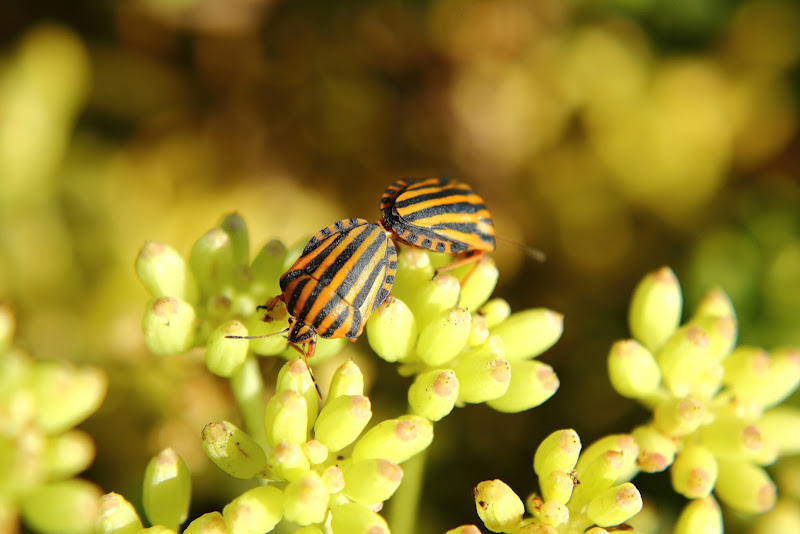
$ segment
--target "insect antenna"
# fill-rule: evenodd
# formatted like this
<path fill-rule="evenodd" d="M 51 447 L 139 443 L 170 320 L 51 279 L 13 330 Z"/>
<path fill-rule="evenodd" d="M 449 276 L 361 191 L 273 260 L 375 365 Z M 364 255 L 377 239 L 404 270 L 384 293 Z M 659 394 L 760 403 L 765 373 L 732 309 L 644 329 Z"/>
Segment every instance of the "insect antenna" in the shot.
<path fill-rule="evenodd" d="M 541 250 L 521 244 L 517 242 L 500 237 L 501 236 L 496 236 L 496 240 L 503 243 L 505 245 L 509 245 L 521 251 L 530 258 L 540 263 L 546 262 L 546 254 Z"/>

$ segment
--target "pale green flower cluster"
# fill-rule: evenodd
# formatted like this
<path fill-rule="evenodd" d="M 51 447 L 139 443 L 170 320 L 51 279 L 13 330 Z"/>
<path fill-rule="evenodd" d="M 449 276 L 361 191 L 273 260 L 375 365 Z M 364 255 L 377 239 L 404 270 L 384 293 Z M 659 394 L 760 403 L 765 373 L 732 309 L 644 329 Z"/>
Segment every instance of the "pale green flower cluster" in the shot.
<path fill-rule="evenodd" d="M 712 493 L 729 507 L 741 513 L 758 514 L 770 510 L 776 503 L 776 487 L 764 468 L 781 456 L 800 452 L 800 409 L 777 406 L 800 385 L 800 349 L 788 348 L 766 351 L 757 347 L 736 346 L 737 322 L 730 300 L 720 289 L 712 290 L 702 300 L 691 318 L 681 326 L 682 294 L 674 272 L 665 267 L 647 275 L 636 288 L 630 307 L 629 322 L 634 339 L 616 342 L 607 359 L 612 386 L 624 396 L 638 400 L 652 411 L 653 419 L 631 432 L 639 445 L 638 468 L 646 473 L 670 469 L 673 490 L 691 500 L 679 518 L 675 532 L 679 534 L 722 532 L 722 515 Z"/>
<path fill-rule="evenodd" d="M 101 370 L 90 367 L 77 367 L 67 363 L 35 359 L 13 344 L 15 317 L 7 305 L 0 303 L 0 532 L 18 532 L 21 520 L 29 530 L 44 534 L 80 534 L 92 532 L 98 509 L 96 504 L 101 492 L 95 485 L 75 476 L 88 468 L 95 458 L 94 440 L 84 431 L 74 428 L 97 410 L 106 395 L 107 378 Z"/>

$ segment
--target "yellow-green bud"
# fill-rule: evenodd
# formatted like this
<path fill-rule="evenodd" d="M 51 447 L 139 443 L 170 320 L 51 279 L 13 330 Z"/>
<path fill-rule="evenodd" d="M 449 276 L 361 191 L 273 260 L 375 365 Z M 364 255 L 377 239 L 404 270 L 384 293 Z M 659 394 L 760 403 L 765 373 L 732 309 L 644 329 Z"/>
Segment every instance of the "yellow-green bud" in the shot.
<path fill-rule="evenodd" d="M 471 272 L 470 276 L 461 288 L 460 298 L 458 302 L 458 306 L 472 310 L 476 310 L 486 302 L 494 290 L 499 278 L 499 273 L 494 260 L 489 256 L 483 255 L 476 265 L 471 263 L 464 266 L 464 274 Z M 460 275 L 459 278 L 464 279 Z"/>
<path fill-rule="evenodd" d="M 197 285 L 192 274 L 187 268 L 183 257 L 171 246 L 161 243 L 148 241 L 144 244 L 136 258 L 135 266 L 138 277 L 152 297 L 175 297 L 191 303 L 196 302 L 198 291 Z"/>
<path fill-rule="evenodd" d="M 565 429 L 553 432 L 541 442 L 534 455 L 533 464 L 534 472 L 540 477 L 557 470 L 569 473 L 575 468 L 581 451 L 581 441 L 576 431 L 572 429 Z M 550 499 L 545 497 L 546 501 Z"/>
<path fill-rule="evenodd" d="M 323 443 L 331 453 L 335 453 L 352 443 L 365 428 L 372 416 L 371 403 L 367 397 L 359 395 L 343 395 L 330 400 L 323 408 L 318 416 L 314 427 L 316 439 Z"/>
<path fill-rule="evenodd" d="M 524 520 L 520 523 L 521 527 L 516 531 L 516 534 L 558 534 L 559 530 L 555 527 L 535 520 L 530 518 Z M 590 534 L 596 534 L 595 532 Z M 603 534 L 608 534 L 604 532 Z"/>
<path fill-rule="evenodd" d="M 763 357 L 759 352 L 755 355 L 750 366 L 752 373 L 748 376 L 740 373 L 735 378 L 728 376 L 733 374 L 736 361 L 731 363 L 731 370 L 726 366 L 725 382 L 738 397 L 757 403 L 763 407 L 771 407 L 778 404 L 795 391 L 800 383 L 800 351 L 793 348 L 774 351 L 764 362 Z"/>
<path fill-rule="evenodd" d="M 671 465 L 674 461 L 677 450 L 677 439 L 666 436 L 650 425 L 636 427 L 631 433 L 639 446 L 639 454 L 637 460 L 637 466 L 643 471 L 649 473 L 661 472 Z"/>
<path fill-rule="evenodd" d="M 97 534 L 135 534 L 143 528 L 141 521 L 133 505 L 120 495 L 116 493 L 112 492 L 102 496 L 100 503 L 100 515 L 97 523 L 96 530 Z"/>
<path fill-rule="evenodd" d="M 579 465 L 577 472 L 577 477 L 580 482 L 574 489 L 572 498 L 569 503 L 570 509 L 578 510 L 585 504 L 613 486 L 623 475 L 627 469 L 625 454 L 618 450 L 610 450 L 597 457 L 583 468 Z"/>
<path fill-rule="evenodd" d="M 445 534 L 481 534 L 480 528 L 479 530 L 477 526 L 470 524 L 468 525 L 462 525 L 452 529 L 448 530 Z"/>
<path fill-rule="evenodd" d="M 321 442 L 315 439 L 313 439 L 306 442 L 303 446 L 303 450 L 306 456 L 312 465 L 317 465 L 321 464 L 327 460 L 329 453 L 328 448 Z"/>
<path fill-rule="evenodd" d="M 569 512 L 567 506 L 560 502 L 555 500 L 543 501 L 537 494 L 532 494 L 526 501 L 526 508 L 532 515 L 534 519 L 547 525 L 555 527 L 569 522 Z"/>
<path fill-rule="evenodd" d="M 481 314 L 472 314 L 471 319 L 472 324 L 471 325 L 470 333 L 467 340 L 467 347 L 474 347 L 483 344 L 487 339 L 489 335 L 489 329 L 486 323 L 486 319 Z"/>
<path fill-rule="evenodd" d="M 592 522 L 601 527 L 607 527 L 623 523 L 638 513 L 642 507 L 642 498 L 637 488 L 630 481 L 620 485 L 607 489 L 591 500 L 587 506 L 586 514 Z"/>
<path fill-rule="evenodd" d="M 459 383 L 454 372 L 448 368 L 444 370 L 431 370 L 418 375 L 408 391 L 408 402 L 414 413 L 431 421 L 439 421 L 451 412 L 458 397 Z"/>
<path fill-rule="evenodd" d="M 217 327 L 211 334 L 208 339 L 205 354 L 206 367 L 214 374 L 223 377 L 231 377 L 243 364 L 248 354 L 248 341 L 243 339 L 232 339 L 225 336 L 247 336 L 247 330 L 243 324 L 237 320 L 230 320 Z"/>
<path fill-rule="evenodd" d="M 337 466 L 331 465 L 324 470 L 321 475 L 326 486 L 331 494 L 336 494 L 343 490 L 345 485 L 344 476 L 341 469 Z"/>
<path fill-rule="evenodd" d="M 634 465 L 639 453 L 639 446 L 635 439 L 629 434 L 613 434 L 601 438 L 585 448 L 580 456 L 576 465 L 576 469 L 580 478 L 591 463 L 596 459 L 604 455 L 610 451 L 615 451 L 623 454 L 623 463 L 627 465 Z"/>
<path fill-rule="evenodd" d="M 373 534 L 389 534 L 390 531 L 387 523 L 381 516 L 367 507 L 358 503 L 351 502 L 336 506 L 331 508 L 331 529 L 334 534 L 364 533 Z"/>
<path fill-rule="evenodd" d="M 506 413 L 516 413 L 527 410 L 540 405 L 550 398 L 557 390 L 559 386 L 559 380 L 551 366 L 536 360 L 510 361 L 511 375 L 507 391 L 499 398 L 488 400 L 486 404 L 498 411 Z"/>
<path fill-rule="evenodd" d="M 265 411 L 265 431 L 267 443 L 273 446 L 282 441 L 297 444 L 302 444 L 307 440 L 308 416 L 307 404 L 303 395 L 291 390 L 286 390 L 275 394 L 268 402 Z"/>
<path fill-rule="evenodd" d="M 729 317 L 736 318 L 736 313 L 733 304 L 726 292 L 720 288 L 716 287 L 707 292 L 698 304 L 694 316 L 693 320 L 699 318 L 708 316 L 715 317 Z"/>
<path fill-rule="evenodd" d="M 688 398 L 668 398 L 658 404 L 654 411 L 654 424 L 661 432 L 670 437 L 679 437 L 687 435 L 697 430 L 704 420 L 705 414 L 705 405 L 698 400 L 690 397 Z"/>
<path fill-rule="evenodd" d="M 25 525 L 34 531 L 43 534 L 82 534 L 94 532 L 96 524 L 100 516 L 100 502 L 101 494 L 99 488 L 94 484 L 82 479 L 74 478 L 68 480 L 46 484 L 35 489 L 21 497 L 20 508 Z"/>
<path fill-rule="evenodd" d="M 417 292 L 419 287 L 433 279 L 434 275 L 434 268 L 431 262 L 430 256 L 424 250 L 413 247 L 404 247 L 399 250 L 398 257 L 398 269 L 392 289 L 393 295 L 404 301 Z"/>
<path fill-rule="evenodd" d="M 345 484 L 344 493 L 356 502 L 367 505 L 378 504 L 390 498 L 398 488 L 403 478 L 403 472 L 400 466 L 384 459 L 371 459 L 347 464 L 342 468 Z"/>
<path fill-rule="evenodd" d="M 457 306 L 461 289 L 458 279 L 451 274 L 445 273 L 433 279 L 420 284 L 414 292 L 401 300 L 406 303 L 414 315 L 417 327 L 421 332 L 432 321 L 445 311 Z"/>
<path fill-rule="evenodd" d="M 182 534 L 229 534 L 223 516 L 218 512 L 215 511 L 204 514 L 193 521 L 184 529 Z"/>
<path fill-rule="evenodd" d="M 75 367 L 69 364 L 52 361 L 38 361 L 33 369 L 32 385 L 36 401 L 35 419 L 37 427 L 47 434 L 57 434 L 65 431 L 82 422 L 100 407 L 107 390 L 107 377 L 101 370 L 91 367 Z"/>
<path fill-rule="evenodd" d="M 291 481 L 297 480 L 302 477 L 310 470 L 311 464 L 302 446 L 294 443 L 278 442 L 270 451 L 266 460 L 268 471 L 276 478 Z"/>
<path fill-rule="evenodd" d="M 257 487 L 249 490 L 237 497 L 223 508 L 224 522 L 231 534 L 259 534 L 271 531 L 283 517 L 284 493 L 274 486 L 267 485 Z"/>
<path fill-rule="evenodd" d="M 95 456 L 95 445 L 91 435 L 81 430 L 73 429 L 61 434 L 48 437 L 44 457 L 44 467 L 47 473 L 48 480 L 68 479 L 86 470 L 91 464 Z"/>
<path fill-rule="evenodd" d="M 309 471 L 305 476 L 288 484 L 285 489 L 284 518 L 303 526 L 323 522 L 327 514 L 330 494 L 321 476 L 315 471 Z"/>
<path fill-rule="evenodd" d="M 294 391 L 300 394 L 306 400 L 307 414 L 307 430 L 311 430 L 318 413 L 319 403 L 319 396 L 314 382 L 308 366 L 302 358 L 296 358 L 284 364 L 278 374 L 276 382 L 276 393 L 288 390 Z"/>
<path fill-rule="evenodd" d="M 800 532 L 800 504 L 792 500 L 785 499 L 777 502 L 776 506 L 769 512 L 757 518 L 752 530 L 752 534 L 764 534 L 787 533 Z"/>
<path fill-rule="evenodd" d="M 357 462 L 369 459 L 386 459 L 396 464 L 400 464 L 428 447 L 433 440 L 433 426 L 431 422 L 421 417 L 413 415 L 406 415 L 398 418 L 384 421 L 369 430 L 357 441 L 352 453 L 352 459 Z"/>
<path fill-rule="evenodd" d="M 524 504 L 517 494 L 506 484 L 500 480 L 482 481 L 473 489 L 473 495 L 478 515 L 488 529 L 494 532 L 515 532 L 524 514 Z"/>
<path fill-rule="evenodd" d="M 555 470 L 538 477 L 539 485 L 543 498 L 547 501 L 555 501 L 566 505 L 570 500 L 576 483 L 576 479 L 571 472 L 560 470 Z"/>
<path fill-rule="evenodd" d="M 672 485 L 675 491 L 689 499 L 703 498 L 709 495 L 713 489 L 718 475 L 718 462 L 712 451 L 704 447 L 696 445 L 687 445 L 677 456 L 670 470 Z"/>
<path fill-rule="evenodd" d="M 310 362 L 315 365 L 323 363 L 341 352 L 348 341 L 344 338 L 327 338 L 318 337 L 315 352 L 313 358 Z M 290 360 L 296 358 L 298 354 L 295 349 L 288 347 L 281 354 L 285 359 Z"/>
<path fill-rule="evenodd" d="M 772 508 L 776 501 L 776 488 L 773 482 L 762 468 L 745 462 L 738 462 L 720 461 L 718 478 L 715 487 L 715 492 L 719 499 L 732 508 L 743 513 L 753 514 L 762 513 Z"/>
<path fill-rule="evenodd" d="M 196 316 L 194 308 L 184 300 L 172 297 L 161 297 L 148 300 L 142 322 L 142 327 L 146 346 L 154 355 L 169 356 L 185 352 L 193 346 L 195 337 L 196 321 Z"/>
<path fill-rule="evenodd" d="M 236 478 L 247 479 L 257 476 L 264 476 L 266 469 L 266 454 L 259 444 L 251 437 L 231 423 L 226 421 L 207 423 L 202 432 L 202 447 L 207 456 L 223 471 Z"/>
<path fill-rule="evenodd" d="M 233 282 L 236 272 L 236 262 L 233 244 L 228 234 L 222 228 L 213 228 L 197 240 L 190 251 L 189 264 L 198 284 L 203 291 L 210 294 L 219 293 L 221 289 Z"/>
<path fill-rule="evenodd" d="M 685 506 L 680 515 L 675 526 L 674 534 L 695 534 L 699 533 L 708 534 L 723 534 L 723 527 L 722 514 L 719 505 L 711 495 L 704 498 L 692 500 Z"/>
<path fill-rule="evenodd" d="M 608 368 L 609 378 L 614 389 L 622 396 L 636 399 L 645 398 L 656 393 L 661 381 L 661 373 L 655 358 L 645 347 L 634 340 L 622 340 L 613 344 L 608 357 Z"/>
<path fill-rule="evenodd" d="M 471 316 L 467 308 L 454 308 L 445 310 L 430 320 L 420 333 L 416 348 L 417 354 L 422 361 L 431 366 L 437 366 L 445 364 L 457 356 L 465 346 L 471 330 Z"/>
<path fill-rule="evenodd" d="M 711 343 L 708 334 L 699 327 L 691 324 L 679 328 L 666 342 L 663 347 L 655 356 L 661 369 L 663 382 L 676 397 L 687 396 L 692 385 L 702 373 L 714 360 L 710 358 Z"/>
<path fill-rule="evenodd" d="M 262 310 L 248 317 L 245 322 L 248 333 L 252 336 L 267 336 L 248 340 L 250 349 L 256 354 L 264 356 L 276 355 L 282 353 L 287 347 L 288 341 L 286 335 L 279 333 L 288 328 L 288 321 L 289 315 L 285 305 L 282 301 L 278 301 L 275 307 L 267 314 Z"/>
<path fill-rule="evenodd" d="M 511 314 L 511 309 L 509 303 L 503 299 L 499 298 L 496 298 L 489 301 L 481 307 L 478 313 L 485 318 L 487 327 L 491 329 L 505 321 Z"/>
<path fill-rule="evenodd" d="M 508 361 L 515 361 L 529 359 L 537 356 L 547 350 L 560 338 L 563 331 L 563 315 L 545 308 L 537 308 L 514 313 L 503 322 L 491 329 L 491 334 L 499 336 L 503 341 L 506 352 L 505 356 Z"/>
<path fill-rule="evenodd" d="M 788 406 L 779 406 L 766 412 L 758 424 L 765 439 L 770 442 L 775 444 L 780 456 L 787 456 L 800 454 L 800 420 L 800 410 L 794 407 Z"/>
<path fill-rule="evenodd" d="M 698 326 L 708 334 L 710 346 L 706 356 L 707 358 L 716 362 L 720 362 L 730 354 L 736 344 L 738 330 L 737 327 L 737 322 L 734 316 L 702 316 L 691 320 L 689 324 Z"/>
<path fill-rule="evenodd" d="M 669 267 L 663 267 L 648 274 L 640 281 L 635 290 L 631 302 L 628 316 L 630 329 L 634 337 L 653 353 L 657 352 L 678 327 L 682 310 L 682 298 L 680 286 L 674 273 Z"/>
<path fill-rule="evenodd" d="M 281 292 L 279 285 L 279 278 L 283 272 L 282 267 L 287 255 L 287 250 L 286 246 L 282 241 L 275 239 L 266 243 L 256 255 L 250 267 L 250 271 L 252 278 L 249 289 L 249 292 L 256 301 L 262 302 L 276 295 Z"/>
<path fill-rule="evenodd" d="M 191 482 L 189 470 L 184 461 L 173 449 L 167 448 L 151 459 L 145 470 L 143 485 L 143 505 L 148 518 L 152 524 L 160 524 L 176 530 L 178 526 L 186 520 L 191 496 Z"/>
<path fill-rule="evenodd" d="M 739 418 L 730 416 L 722 416 L 700 429 L 700 443 L 707 448 L 719 459 L 735 461 L 755 459 L 763 449 L 764 443 L 759 428 L 755 425 Z"/>
<path fill-rule="evenodd" d="M 506 359 L 498 355 L 485 345 L 475 349 L 459 358 L 454 370 L 459 383 L 459 400 L 468 403 L 480 403 L 499 398 L 508 391 L 511 378 L 511 367 Z"/>
<path fill-rule="evenodd" d="M 219 227 L 227 233 L 233 248 L 233 254 L 235 263 L 240 266 L 245 266 L 249 264 L 249 237 L 247 227 L 244 219 L 239 213 L 233 212 L 225 215 L 220 222 Z"/>
<path fill-rule="evenodd" d="M 160 525 L 156 525 L 151 527 L 142 529 L 137 534 L 177 534 L 176 530 Z"/>
<path fill-rule="evenodd" d="M 351 359 L 337 368 L 332 377 L 327 397 L 328 402 L 340 396 L 349 395 L 363 395 L 364 389 L 364 377 L 362 372 L 356 363 Z"/>
<path fill-rule="evenodd" d="M 366 326 L 367 339 L 373 350 L 383 359 L 388 362 L 407 361 L 413 358 L 418 334 L 416 321 L 414 315 L 408 306 L 400 298 L 391 297 L 379 306 L 368 319 Z"/>

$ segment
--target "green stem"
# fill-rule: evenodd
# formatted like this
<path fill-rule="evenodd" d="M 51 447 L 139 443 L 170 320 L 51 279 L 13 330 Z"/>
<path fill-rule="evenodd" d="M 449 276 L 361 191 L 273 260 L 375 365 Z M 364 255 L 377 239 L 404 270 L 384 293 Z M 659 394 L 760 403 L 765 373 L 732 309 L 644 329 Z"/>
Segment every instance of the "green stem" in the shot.
<path fill-rule="evenodd" d="M 418 511 L 421 498 L 424 477 L 427 448 L 402 464 L 404 474 L 402 483 L 388 503 L 388 509 L 387 513 L 390 530 L 393 534 L 412 534 L 419 531 L 417 521 Z"/>
<path fill-rule="evenodd" d="M 230 379 L 230 384 L 244 423 L 245 431 L 261 445 L 265 452 L 269 451 L 264 430 L 263 381 L 257 361 L 253 356 L 249 355 L 240 369 Z"/>

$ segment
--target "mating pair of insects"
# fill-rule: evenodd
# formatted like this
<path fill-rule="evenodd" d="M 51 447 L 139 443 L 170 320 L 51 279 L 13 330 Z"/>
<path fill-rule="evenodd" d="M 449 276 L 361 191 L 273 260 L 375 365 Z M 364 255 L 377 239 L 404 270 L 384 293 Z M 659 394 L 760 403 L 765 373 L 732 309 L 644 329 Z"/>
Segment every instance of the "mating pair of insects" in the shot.
<path fill-rule="evenodd" d="M 433 178 L 421 180 L 403 179 L 394 183 L 384 192 L 381 202 L 382 218 L 374 224 L 362 219 L 352 218 L 339 221 L 321 230 L 311 238 L 299 258 L 280 279 L 281 292 L 265 307 L 268 313 L 282 300 L 290 315 L 289 328 L 275 334 L 287 334 L 288 342 L 307 359 L 313 357 L 317 337 L 357 339 L 372 312 L 389 297 L 397 269 L 396 242 L 456 256 L 456 261 L 438 271 L 447 270 L 466 263 L 477 261 L 485 252 L 494 250 L 496 245 L 493 222 L 482 198 L 463 182 L 445 178 Z M 248 339 L 262 336 L 240 336 Z"/>

